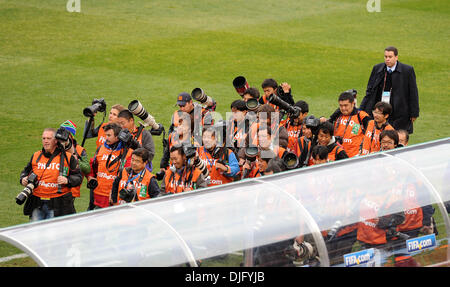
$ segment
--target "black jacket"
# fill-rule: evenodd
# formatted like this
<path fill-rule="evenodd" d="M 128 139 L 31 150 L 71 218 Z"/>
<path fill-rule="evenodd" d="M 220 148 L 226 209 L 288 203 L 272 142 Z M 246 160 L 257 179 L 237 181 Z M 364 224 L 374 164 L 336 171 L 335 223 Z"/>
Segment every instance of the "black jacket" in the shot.
<path fill-rule="evenodd" d="M 392 108 L 392 112 L 387 121 L 397 130 L 400 129 L 404 129 L 411 133 L 413 132 L 413 126 L 410 120 L 413 117 L 419 117 L 419 103 L 415 72 L 413 67 L 397 61 L 397 65 L 395 70 L 392 74 L 392 89 L 390 101 Z M 366 94 L 360 105 L 360 109 L 365 111 L 373 117 L 372 111 L 376 103 L 380 101 L 387 69 L 385 63 L 381 63 L 374 66 L 373 68 L 367 85 Z"/>

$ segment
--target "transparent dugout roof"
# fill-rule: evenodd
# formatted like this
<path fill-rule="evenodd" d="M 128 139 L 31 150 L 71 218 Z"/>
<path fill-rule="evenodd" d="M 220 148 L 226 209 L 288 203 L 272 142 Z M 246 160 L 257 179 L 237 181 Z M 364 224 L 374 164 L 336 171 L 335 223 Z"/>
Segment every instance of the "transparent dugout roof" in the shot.
<path fill-rule="evenodd" d="M 40 266 L 196 266 L 200 260 L 291 239 L 301 235 L 308 235 L 312 237 L 321 259 L 321 266 L 329 266 L 328 252 L 321 232 L 329 230 L 338 222 L 342 226 L 359 222 L 361 218 L 361 203 L 390 198 L 403 202 L 414 192 L 417 206 L 435 205 L 442 214 L 445 238 L 449 238 L 450 222 L 443 203 L 450 200 L 450 137 L 441 140 L 336 162 L 281 173 L 254 179 L 249 179 L 220 186 L 93 211 L 0 229 L 0 239 L 12 244 L 29 254 Z M 404 211 L 405 206 L 401 204 L 382 204 L 378 216 Z M 251 265 L 253 252 L 245 252 L 244 265 Z"/>

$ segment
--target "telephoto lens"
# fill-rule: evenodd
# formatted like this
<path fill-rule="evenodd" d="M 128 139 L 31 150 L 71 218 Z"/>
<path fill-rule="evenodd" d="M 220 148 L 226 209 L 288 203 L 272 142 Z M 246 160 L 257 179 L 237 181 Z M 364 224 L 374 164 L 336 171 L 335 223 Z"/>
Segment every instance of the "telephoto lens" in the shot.
<path fill-rule="evenodd" d="M 151 128 L 156 130 L 160 128 L 160 125 L 155 121 L 154 117 L 149 114 L 138 100 L 134 100 L 129 103 L 128 110 L 132 113 L 138 117 L 143 121 L 144 121 L 144 126 L 150 126 Z"/>
<path fill-rule="evenodd" d="M 21 206 L 32 193 L 34 189 L 38 184 L 37 174 L 31 173 L 28 177 L 28 183 L 24 189 L 16 196 L 16 203 Z"/>
<path fill-rule="evenodd" d="M 291 152 L 287 152 L 283 157 L 283 162 L 285 165 L 287 169 L 293 169 L 297 167 L 298 165 L 298 157 L 293 153 Z"/>
<path fill-rule="evenodd" d="M 247 109 L 251 111 L 255 111 L 259 107 L 259 103 L 257 99 L 252 98 L 252 99 L 247 100 L 246 105 Z"/>
<path fill-rule="evenodd" d="M 96 112 L 104 112 L 106 109 L 106 103 L 103 98 L 99 99 L 94 99 L 91 106 L 87 107 L 83 110 L 83 115 L 86 117 L 94 117 Z"/>

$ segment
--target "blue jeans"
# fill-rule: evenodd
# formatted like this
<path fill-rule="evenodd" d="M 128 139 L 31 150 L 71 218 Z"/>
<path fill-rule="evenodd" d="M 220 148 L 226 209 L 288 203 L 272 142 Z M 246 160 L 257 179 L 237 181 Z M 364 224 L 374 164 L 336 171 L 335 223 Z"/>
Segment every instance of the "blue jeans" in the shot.
<path fill-rule="evenodd" d="M 35 221 L 53 218 L 54 216 L 54 211 L 51 209 L 49 209 L 48 204 L 45 202 L 43 202 L 41 207 L 35 208 L 32 212 L 31 218 L 30 219 L 31 221 Z"/>

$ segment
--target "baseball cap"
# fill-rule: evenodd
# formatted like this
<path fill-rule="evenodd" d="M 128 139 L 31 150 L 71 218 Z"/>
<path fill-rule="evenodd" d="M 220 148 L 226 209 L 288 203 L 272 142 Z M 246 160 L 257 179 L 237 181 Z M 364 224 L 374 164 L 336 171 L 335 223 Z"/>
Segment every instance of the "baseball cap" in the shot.
<path fill-rule="evenodd" d="M 187 102 L 191 101 L 192 97 L 191 99 L 190 93 L 189 95 L 187 92 L 183 92 L 179 94 L 177 98 L 177 101 L 176 105 L 178 105 L 182 106 L 186 105 Z"/>

